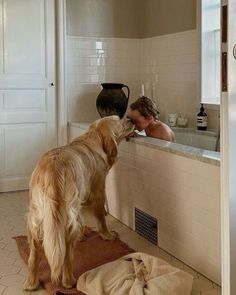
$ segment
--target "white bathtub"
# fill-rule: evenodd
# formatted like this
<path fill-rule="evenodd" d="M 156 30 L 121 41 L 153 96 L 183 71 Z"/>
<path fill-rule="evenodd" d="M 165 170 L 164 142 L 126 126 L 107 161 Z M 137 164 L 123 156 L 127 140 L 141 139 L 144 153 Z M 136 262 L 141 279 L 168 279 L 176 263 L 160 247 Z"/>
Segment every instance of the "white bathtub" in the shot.
<path fill-rule="evenodd" d="M 216 132 L 206 131 L 201 131 L 195 130 L 192 128 L 173 128 L 176 138 L 176 143 L 191 146 L 202 149 L 210 150 L 214 151 L 217 150 L 217 134 Z"/>
<path fill-rule="evenodd" d="M 108 197 L 108 207 L 110 214 L 135 231 L 135 207 L 158 219 L 158 246 L 179 259 L 217 283 L 221 283 L 221 251 L 220 184 L 220 154 L 216 152 L 148 137 L 135 137 L 128 142 L 124 141 L 119 145 L 119 155 L 116 163 L 109 173 L 106 183 L 106 189 Z M 89 123 L 70 123 L 69 128 L 69 141 L 82 134 L 87 130 Z M 182 136 L 188 137 L 192 132 L 192 137 L 196 139 L 201 132 L 194 133 L 192 129 L 174 130 L 178 137 Z M 208 132 L 201 135 L 205 137 Z"/>

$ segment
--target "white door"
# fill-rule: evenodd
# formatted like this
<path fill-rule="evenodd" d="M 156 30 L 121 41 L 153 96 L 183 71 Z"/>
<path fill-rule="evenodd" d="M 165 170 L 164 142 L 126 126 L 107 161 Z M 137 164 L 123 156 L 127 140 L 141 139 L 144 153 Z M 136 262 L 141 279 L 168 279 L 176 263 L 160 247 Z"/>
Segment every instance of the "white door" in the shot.
<path fill-rule="evenodd" d="M 55 13 L 54 0 L 0 0 L 0 191 L 4 191 L 19 190 L 28 188 L 29 177 L 40 154 L 52 147 L 56 145 L 56 112 L 55 89 Z"/>

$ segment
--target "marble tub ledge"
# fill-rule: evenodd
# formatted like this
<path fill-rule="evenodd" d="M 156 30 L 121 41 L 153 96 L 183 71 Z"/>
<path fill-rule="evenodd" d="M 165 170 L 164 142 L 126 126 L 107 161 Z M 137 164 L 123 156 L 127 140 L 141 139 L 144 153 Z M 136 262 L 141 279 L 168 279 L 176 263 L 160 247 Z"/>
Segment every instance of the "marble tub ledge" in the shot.
<path fill-rule="evenodd" d="M 138 144 L 168 152 L 185 157 L 201 161 L 207 163 L 212 164 L 216 166 L 220 166 L 220 153 L 218 152 L 203 149 L 197 148 L 191 146 L 175 143 L 144 136 L 140 136 L 140 137 L 131 138 L 130 143 Z M 79 128 L 86 131 L 91 124 L 91 122 L 70 122 L 68 123 L 69 127 Z"/>

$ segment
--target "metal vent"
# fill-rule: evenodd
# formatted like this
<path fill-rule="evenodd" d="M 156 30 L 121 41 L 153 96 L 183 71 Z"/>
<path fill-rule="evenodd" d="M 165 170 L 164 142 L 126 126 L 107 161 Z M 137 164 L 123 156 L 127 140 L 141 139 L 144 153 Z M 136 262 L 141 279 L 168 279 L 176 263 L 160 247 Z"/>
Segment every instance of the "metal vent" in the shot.
<path fill-rule="evenodd" d="M 157 245 L 157 219 L 144 212 L 139 209 L 135 208 L 135 231 L 148 240 L 153 243 Z"/>

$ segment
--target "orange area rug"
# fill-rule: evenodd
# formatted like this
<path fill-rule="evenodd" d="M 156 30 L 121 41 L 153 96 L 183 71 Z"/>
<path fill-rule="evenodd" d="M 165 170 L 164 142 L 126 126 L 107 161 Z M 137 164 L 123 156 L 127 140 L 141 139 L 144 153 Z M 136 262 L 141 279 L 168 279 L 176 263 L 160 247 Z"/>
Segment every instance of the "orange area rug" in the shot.
<path fill-rule="evenodd" d="M 126 244 L 118 239 L 111 241 L 107 241 L 103 240 L 97 232 L 87 229 L 85 233 L 86 239 L 85 241 L 77 242 L 75 250 L 74 263 L 74 274 L 76 278 L 85 272 L 103 264 L 113 261 L 121 257 L 135 251 Z M 45 257 L 43 253 L 41 253 L 41 256 L 39 268 L 39 278 L 42 285 L 48 290 L 50 294 L 57 295 L 61 294 L 81 295 L 85 294 L 81 292 L 75 288 L 71 289 L 64 289 L 63 287 L 55 285 L 51 282 L 50 277 L 50 271 L 49 266 Z M 13 238 L 15 239 L 21 256 L 25 263 L 27 264 L 28 259 L 29 255 L 29 249 L 26 236 L 18 236 Z"/>

